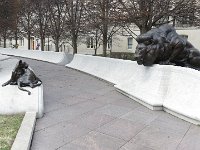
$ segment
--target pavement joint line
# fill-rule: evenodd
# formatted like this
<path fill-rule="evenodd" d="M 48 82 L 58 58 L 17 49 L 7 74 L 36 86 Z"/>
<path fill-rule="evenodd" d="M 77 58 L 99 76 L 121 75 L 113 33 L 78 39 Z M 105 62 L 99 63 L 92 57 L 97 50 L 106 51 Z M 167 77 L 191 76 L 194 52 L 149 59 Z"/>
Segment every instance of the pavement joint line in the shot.
<path fill-rule="evenodd" d="M 35 127 L 36 117 L 36 112 L 26 112 L 22 122 L 19 130 L 18 131 L 17 135 L 11 148 L 11 150 L 29 150 L 31 144 L 33 133 Z"/>
<path fill-rule="evenodd" d="M 92 99 L 86 99 L 82 98 L 85 99 L 83 101 L 72 104 L 67 104 L 63 102 L 60 102 L 56 100 L 54 100 L 58 103 L 65 105 L 65 107 L 64 105 L 62 109 L 75 105 L 77 105 L 77 104 L 91 100 L 94 100 Z M 45 112 L 45 114 L 49 113 L 60 110 L 60 108 L 56 108 L 58 109 L 54 109 L 50 111 Z"/>
<path fill-rule="evenodd" d="M 123 145 L 117 150 L 119 150 L 125 145 L 131 141 L 133 139 L 141 132 L 146 128 L 154 121 L 160 116 L 162 115 L 160 113 L 155 119 L 145 125 L 144 128 L 143 128 L 139 131 L 137 131 L 139 132 L 135 135 Z M 135 108 L 133 109 L 135 109 L 139 108 L 137 107 Z M 120 118 L 122 119 L 124 118 L 121 118 L 122 116 Z M 140 110 L 139 109 L 139 111 L 140 111 Z"/>
<path fill-rule="evenodd" d="M 92 132 L 98 132 L 100 133 L 111 137 L 114 138 L 125 141 L 125 144 L 123 144 L 120 148 L 126 144 L 127 143 L 132 139 L 140 132 L 145 128 L 147 128 L 145 127 L 149 125 L 144 126 L 144 128 L 139 131 L 136 135 L 127 142 L 128 141 L 121 138 L 110 135 L 96 130 L 100 128 L 101 128 L 101 127 L 106 125 L 118 119 L 120 119 L 121 116 L 126 115 L 124 114 L 122 115 L 117 117 L 113 117 L 115 118 L 103 124 L 98 127 L 93 129 L 86 127 L 86 128 L 90 130 L 89 132 L 72 140 L 64 144 L 57 148 L 55 149 L 58 150 L 62 147 L 80 138 L 87 135 L 88 134 Z M 85 114 L 87 113 L 85 113 L 81 115 L 77 117 L 76 117 L 73 119 L 69 121 L 65 121 L 67 122 L 71 123 L 69 122 L 72 121 Z M 130 112 L 130 111 L 126 113 L 126 114 Z M 74 123 L 74 124 L 78 125 L 75 123 Z M 91 112 L 93 111 L 92 109 Z"/>
<path fill-rule="evenodd" d="M 57 124 L 53 124 L 44 128 L 37 130 L 33 131 L 35 132 L 33 133 L 40 132 L 51 127 L 55 126 L 64 122 L 65 122 L 67 121 L 62 121 L 60 122 L 55 123 Z"/>
<path fill-rule="evenodd" d="M 64 107 L 67 107 L 65 108 L 69 107 L 80 104 L 81 103 L 83 103 L 87 101 L 91 101 L 93 99 L 85 99 L 85 100 L 74 104 L 68 105 L 64 103 L 56 101 L 61 104 L 65 104 L 67 106 L 65 106 L 61 109 L 64 109 Z M 55 109 L 51 111 L 45 112 L 45 114 L 46 114 L 60 110 L 60 108 L 56 109 Z M 102 104 L 102 103 L 97 102 L 97 103 Z M 96 101 L 95 100 L 95 102 L 96 102 Z M 104 105 L 103 104 L 103 106 L 104 106 Z"/>
<path fill-rule="evenodd" d="M 96 131 L 95 129 L 95 132 L 98 132 L 107 136 L 117 139 L 122 140 L 126 142 L 128 141 L 122 138 L 111 135 L 100 131 Z"/>
<path fill-rule="evenodd" d="M 62 145 L 55 149 L 56 150 L 58 150 L 64 146 L 71 143 L 76 140 L 91 133 L 93 132 L 97 132 L 105 135 L 116 139 L 122 140 L 126 142 L 126 140 L 116 137 L 112 136 L 108 134 L 103 133 L 99 131 L 96 131 L 96 129 L 91 130 L 92 129 L 86 128 L 90 130 L 90 131 L 89 132 L 74 139 Z M 113 120 L 115 120 L 114 118 Z M 106 122 L 106 124 L 107 124 L 107 123 Z M 76 123 L 76 125 L 77 125 L 77 124 Z"/>
<path fill-rule="evenodd" d="M 191 128 L 192 124 L 190 124 L 189 128 L 187 130 L 180 141 L 176 148 L 177 150 L 178 148 L 182 142 L 188 132 Z"/>
<path fill-rule="evenodd" d="M 123 145 L 120 147 L 119 148 L 118 150 L 119 150 L 125 145 L 131 141 L 133 139 L 146 128 L 150 125 L 148 124 L 143 127 L 145 128 L 143 128 L 139 131 L 137 131 L 139 132 L 135 135 Z"/>
<path fill-rule="evenodd" d="M 112 117 L 115 118 L 101 125 L 99 125 L 101 126 L 93 129 L 87 127 L 83 127 L 89 129 L 90 131 L 89 132 L 74 139 L 64 144 L 57 148 L 55 149 L 57 150 L 66 145 L 78 139 L 79 138 L 80 138 L 87 135 L 88 134 L 95 131 L 96 132 L 97 132 L 101 133 L 101 132 L 97 131 L 97 129 L 107 124 L 108 124 L 113 121 L 119 119 L 118 117 Z M 78 116 L 71 120 L 67 121 L 62 121 L 65 122 L 78 125 L 79 126 L 78 124 L 70 122 L 71 121 L 75 120 L 79 117 L 85 114 L 94 111 L 92 110 L 90 111 L 85 113 L 79 116 Z M 108 136 L 114 137 L 112 138 L 116 138 L 116 137 L 109 135 Z M 117 139 L 124 140 L 124 139 L 117 138 Z M 107 134 L 103 133 L 102 134 L 106 135 Z"/>
<path fill-rule="evenodd" d="M 77 137 L 69 141 L 55 149 L 56 150 L 58 150 L 62 147 L 80 138 L 87 135 L 88 134 L 94 131 L 90 129 L 89 130 L 91 131 L 89 131 L 85 134 Z M 71 124 L 73 124 L 72 122 Z M 76 125 L 77 125 L 77 124 L 76 123 Z M 84 127 L 83 126 L 83 128 L 84 128 Z M 88 128 L 87 127 L 87 129 L 88 129 Z"/>
<path fill-rule="evenodd" d="M 98 109 L 107 105 L 106 103 L 105 105 L 103 105 L 93 109 L 82 114 L 78 115 L 74 118 L 69 120 L 65 120 L 58 122 L 55 124 L 53 124 L 44 128 L 37 130 L 33 131 L 35 132 L 38 132 L 46 129 L 57 125 L 61 123 L 66 122 L 70 123 L 70 121 L 74 120 L 79 117 L 93 111 L 96 109 Z M 82 102 L 81 101 L 81 103 L 82 103 Z M 44 113 L 44 115 L 45 115 L 45 114 Z M 52 119 L 53 119 L 53 118 L 52 117 Z"/>

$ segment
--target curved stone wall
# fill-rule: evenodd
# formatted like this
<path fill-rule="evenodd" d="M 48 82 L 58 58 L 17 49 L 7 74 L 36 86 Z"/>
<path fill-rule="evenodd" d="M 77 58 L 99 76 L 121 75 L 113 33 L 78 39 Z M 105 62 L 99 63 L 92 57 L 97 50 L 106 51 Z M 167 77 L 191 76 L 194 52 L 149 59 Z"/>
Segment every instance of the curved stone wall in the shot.
<path fill-rule="evenodd" d="M 67 64 L 73 59 L 73 55 L 71 54 L 66 54 L 63 52 L 57 52 L 47 51 L 31 50 L 12 49 L 10 48 L 0 48 L 0 54 L 10 55 L 13 56 L 17 56 L 29 58 L 39 60 L 53 63 L 63 65 Z"/>
<path fill-rule="evenodd" d="M 108 81 L 114 84 L 117 89 L 124 94 L 137 101 L 149 108 L 153 110 L 164 110 L 170 113 L 195 124 L 200 124 L 200 92 L 197 91 L 200 89 L 200 72 L 193 69 L 174 66 L 159 65 L 155 65 L 152 67 L 147 67 L 139 65 L 138 66 L 136 62 L 132 61 L 107 58 L 91 56 L 76 54 L 72 62 L 66 65 L 68 67 L 82 71 L 103 79 Z"/>

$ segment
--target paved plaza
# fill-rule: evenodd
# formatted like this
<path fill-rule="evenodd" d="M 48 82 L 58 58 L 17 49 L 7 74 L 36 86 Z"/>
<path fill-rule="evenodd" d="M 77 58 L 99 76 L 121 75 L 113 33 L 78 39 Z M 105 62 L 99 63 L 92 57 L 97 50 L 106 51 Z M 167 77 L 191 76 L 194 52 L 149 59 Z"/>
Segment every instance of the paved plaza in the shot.
<path fill-rule="evenodd" d="M 44 87 L 44 99 L 45 113 L 43 118 L 37 120 L 32 143 L 31 150 L 115 150 L 196 150 L 200 150 L 200 127 L 184 121 L 162 111 L 152 111 L 116 91 L 114 87 L 111 84 L 84 73 L 61 66 L 49 63 L 27 59 L 22 59 L 25 61 L 32 67 L 37 75 L 42 79 Z"/>

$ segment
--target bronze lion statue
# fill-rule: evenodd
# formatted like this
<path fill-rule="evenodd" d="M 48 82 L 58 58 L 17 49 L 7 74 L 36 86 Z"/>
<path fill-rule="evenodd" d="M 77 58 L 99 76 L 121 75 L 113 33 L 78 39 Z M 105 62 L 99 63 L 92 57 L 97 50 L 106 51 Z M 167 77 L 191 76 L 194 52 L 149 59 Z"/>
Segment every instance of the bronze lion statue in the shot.
<path fill-rule="evenodd" d="M 200 70 L 200 51 L 193 47 L 193 45 L 189 42 L 188 42 L 186 38 L 184 38 L 176 33 L 176 30 L 171 26 L 166 24 L 159 27 L 151 30 L 146 33 L 140 35 L 135 39 L 138 43 L 135 54 L 136 60 L 139 65 L 150 66 L 154 64 L 171 65 L 173 65 L 185 67 L 189 67 L 195 69 Z"/>
<path fill-rule="evenodd" d="M 28 92 L 28 95 L 32 94 L 31 93 L 30 91 L 23 88 L 23 87 L 30 86 L 32 88 L 36 88 L 34 87 L 39 86 L 43 83 L 42 82 L 29 67 L 29 66 L 26 62 L 22 62 L 22 60 L 20 60 L 17 64 L 13 71 L 12 70 L 11 78 L 1 86 L 3 87 L 10 84 L 11 85 L 18 85 L 18 87 L 20 90 Z"/>

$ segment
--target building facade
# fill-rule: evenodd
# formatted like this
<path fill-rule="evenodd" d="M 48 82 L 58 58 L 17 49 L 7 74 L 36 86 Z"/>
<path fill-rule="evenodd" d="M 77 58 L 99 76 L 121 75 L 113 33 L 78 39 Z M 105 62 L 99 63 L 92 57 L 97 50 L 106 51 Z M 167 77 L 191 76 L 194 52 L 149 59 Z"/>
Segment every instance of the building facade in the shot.
<path fill-rule="evenodd" d="M 112 38 L 111 42 L 108 42 L 107 49 L 108 53 L 111 52 L 120 52 L 135 53 L 137 42 L 134 37 L 129 34 L 125 32 L 122 32 L 122 33 Z M 176 32 L 180 35 L 188 39 L 189 42 L 193 44 L 192 45 L 200 51 L 200 28 L 176 28 Z M 84 43 L 83 43 L 78 46 L 78 53 L 83 54 L 94 54 L 94 45 L 88 45 Z M 102 45 L 100 45 L 97 50 L 97 54 L 101 54 L 103 53 L 102 48 L 103 50 Z M 71 54 L 73 51 L 72 47 L 68 45 L 68 50 Z M 141 34 L 139 33 L 141 32 L 137 29 L 135 29 L 134 32 L 137 35 Z M 92 41 L 91 43 L 93 43 Z"/>
<path fill-rule="evenodd" d="M 122 30 L 116 35 L 112 37 L 108 40 L 107 49 L 107 53 L 114 52 L 121 52 L 134 53 L 136 48 L 137 44 L 135 37 L 141 33 L 138 29 L 134 29 L 133 31 L 135 35 L 136 36 L 134 36 L 123 30 Z M 188 41 L 192 43 L 194 47 L 200 50 L 200 28 L 191 27 L 185 28 L 178 28 L 177 26 L 176 30 L 178 34 L 183 36 L 188 39 Z M 83 37 L 82 41 L 78 43 L 78 50 L 77 50 L 79 54 L 85 54 L 94 55 L 96 46 L 95 42 L 95 38 L 92 36 L 85 36 L 87 37 Z M 35 37 L 31 37 L 31 41 L 30 42 L 31 44 L 30 49 L 35 50 L 41 50 L 41 47 L 39 38 Z M 55 51 L 55 46 L 52 39 L 48 37 L 45 40 L 44 50 L 47 51 Z M 73 53 L 73 49 L 69 42 L 63 42 L 60 46 L 60 51 L 68 52 L 69 53 Z M 28 42 L 27 38 L 23 37 L 19 38 L 18 39 L 18 48 L 21 49 L 28 49 Z M 9 38 L 11 39 L 7 39 L 6 46 L 7 47 L 14 48 L 15 44 L 15 39 L 13 38 Z M 97 54 L 102 54 L 103 52 L 103 47 L 101 41 L 97 46 Z M 3 39 L 0 39 L 0 47 L 3 47 Z"/>

